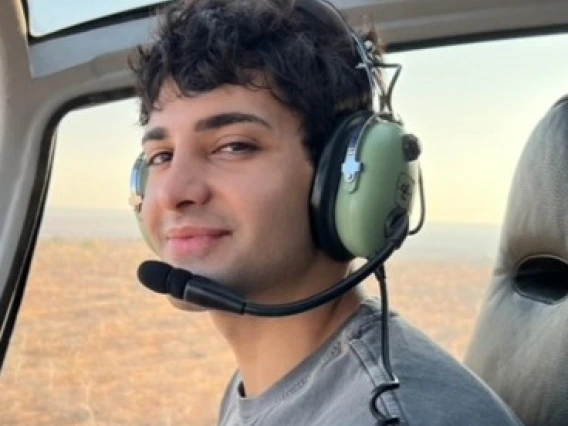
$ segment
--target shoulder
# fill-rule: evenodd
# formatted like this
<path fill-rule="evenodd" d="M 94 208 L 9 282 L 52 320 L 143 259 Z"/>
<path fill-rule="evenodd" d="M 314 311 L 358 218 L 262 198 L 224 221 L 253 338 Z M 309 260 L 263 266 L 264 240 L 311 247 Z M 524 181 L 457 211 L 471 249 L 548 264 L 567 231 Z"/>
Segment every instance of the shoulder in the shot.
<path fill-rule="evenodd" d="M 227 419 L 235 409 L 236 400 L 236 396 L 238 392 L 238 388 L 240 381 L 240 377 L 237 370 L 232 376 L 228 384 L 225 389 L 221 402 L 218 417 L 220 424 L 225 424 Z"/>
<path fill-rule="evenodd" d="M 389 319 L 389 335 L 391 363 L 393 372 L 400 382 L 399 388 L 393 391 L 384 393 L 379 402 L 379 407 L 406 420 L 407 424 L 435 425 L 477 425 L 498 424 L 503 426 L 520 424 L 511 411 L 478 377 L 430 339 L 394 312 Z M 359 315 L 347 326 L 343 337 L 352 357 L 359 364 L 359 368 L 373 388 L 385 383 L 388 378 L 382 362 L 381 327 L 382 321 L 379 302 L 371 299 L 364 302 L 362 307 L 363 313 Z M 359 382 L 363 379 L 359 374 Z M 356 375 L 351 379 L 356 380 Z"/>

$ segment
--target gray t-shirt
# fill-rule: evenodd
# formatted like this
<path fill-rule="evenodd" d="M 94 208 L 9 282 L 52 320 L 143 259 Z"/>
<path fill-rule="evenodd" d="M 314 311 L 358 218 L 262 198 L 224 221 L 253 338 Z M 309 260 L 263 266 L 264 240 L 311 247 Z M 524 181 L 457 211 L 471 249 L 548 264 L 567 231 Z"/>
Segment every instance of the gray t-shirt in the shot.
<path fill-rule="evenodd" d="M 381 323 L 379 300 L 368 299 L 328 342 L 256 399 L 243 397 L 241 377 L 237 371 L 227 388 L 220 409 L 219 426 L 376 426 L 377 422 L 372 415 L 369 406 L 372 391 L 388 378 L 381 364 Z M 497 426 L 522 425 L 519 421 L 488 387 L 462 365 L 396 314 L 392 314 L 389 321 L 390 331 L 391 362 L 394 373 L 400 381 L 400 388 L 382 394 L 377 404 L 378 411 L 400 417 L 400 425 L 443 426 Z"/>

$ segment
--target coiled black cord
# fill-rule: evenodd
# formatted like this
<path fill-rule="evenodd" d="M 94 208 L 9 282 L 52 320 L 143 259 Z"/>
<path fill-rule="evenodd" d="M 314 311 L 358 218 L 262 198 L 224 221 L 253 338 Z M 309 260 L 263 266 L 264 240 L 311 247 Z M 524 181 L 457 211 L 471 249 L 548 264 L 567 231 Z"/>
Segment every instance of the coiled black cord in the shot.
<path fill-rule="evenodd" d="M 388 380 L 384 383 L 382 383 L 373 390 L 370 402 L 370 410 L 373 416 L 377 421 L 377 426 L 383 426 L 400 424 L 400 419 L 395 416 L 389 416 L 380 412 L 377 407 L 378 400 L 384 392 L 395 390 L 400 386 L 400 382 L 393 373 L 390 361 L 389 328 L 389 308 L 384 265 L 380 265 L 374 273 L 379 283 L 381 302 L 381 342 L 382 360 L 383 366 L 388 376 Z"/>

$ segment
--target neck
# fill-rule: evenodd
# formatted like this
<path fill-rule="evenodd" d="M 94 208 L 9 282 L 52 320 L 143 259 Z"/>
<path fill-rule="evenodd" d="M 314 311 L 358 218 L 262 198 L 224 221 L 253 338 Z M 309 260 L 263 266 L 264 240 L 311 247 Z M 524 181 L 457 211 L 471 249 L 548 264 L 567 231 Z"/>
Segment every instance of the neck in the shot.
<path fill-rule="evenodd" d="M 264 392 L 325 343 L 346 321 L 358 307 L 363 298 L 362 292 L 357 287 L 342 296 L 318 308 L 296 315 L 275 318 L 248 316 L 240 316 L 223 312 L 211 312 L 216 326 L 228 341 L 235 355 L 242 378 L 247 397 L 256 397 Z M 328 283 L 337 281 L 346 273 L 344 267 L 341 274 L 334 280 L 327 280 Z"/>

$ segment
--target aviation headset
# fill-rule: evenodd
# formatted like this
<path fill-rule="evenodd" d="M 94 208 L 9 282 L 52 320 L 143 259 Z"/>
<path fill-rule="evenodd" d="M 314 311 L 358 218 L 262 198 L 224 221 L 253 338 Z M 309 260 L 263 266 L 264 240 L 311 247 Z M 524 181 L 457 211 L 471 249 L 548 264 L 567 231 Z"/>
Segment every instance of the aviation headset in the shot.
<path fill-rule="evenodd" d="M 420 153 L 420 144 L 415 136 L 405 133 L 402 122 L 395 117 L 391 105 L 392 90 L 401 66 L 383 63 L 379 56 L 356 35 L 333 5 L 324 0 L 299 0 L 294 7 L 325 25 L 343 29 L 353 41 L 361 61 L 358 67 L 366 72 L 373 99 L 374 109 L 355 112 L 338 122 L 320 157 L 316 170 L 311 192 L 310 209 L 313 236 L 317 245 L 332 258 L 339 261 L 346 261 L 356 257 L 368 258 L 379 251 L 395 233 L 401 235 L 399 246 L 409 233 L 408 225 L 420 172 L 418 161 Z M 151 241 L 140 216 L 148 174 L 147 162 L 142 152 L 137 159 L 131 172 L 131 204 L 134 208 L 141 232 L 147 244 L 153 249 Z M 388 90 L 383 89 L 376 68 L 397 67 L 396 73 Z M 396 228 L 401 226 L 407 229 L 401 230 Z"/>

